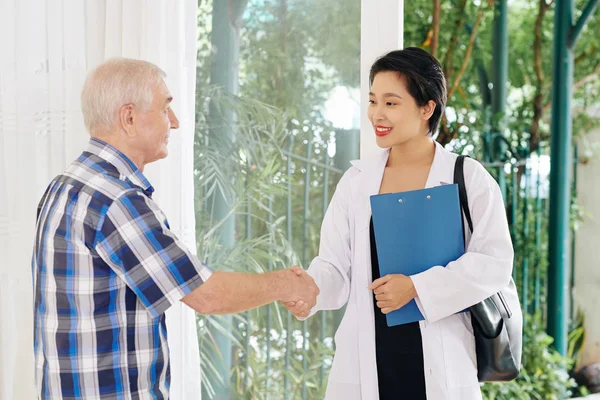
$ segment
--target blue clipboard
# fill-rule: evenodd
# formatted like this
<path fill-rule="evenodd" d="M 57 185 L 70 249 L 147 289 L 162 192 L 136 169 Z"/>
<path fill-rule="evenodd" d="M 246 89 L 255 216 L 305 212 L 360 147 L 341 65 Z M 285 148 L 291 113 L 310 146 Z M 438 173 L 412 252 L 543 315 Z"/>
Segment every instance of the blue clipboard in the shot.
<path fill-rule="evenodd" d="M 370 196 L 374 231 L 380 272 L 382 277 L 388 274 L 401 274 L 409 276 L 420 273 L 434 266 L 444 266 L 462 256 L 465 250 L 464 245 L 463 223 L 459 200 L 458 185 L 452 184 L 420 190 Z M 414 299 L 403 307 L 386 315 L 388 327 L 424 320 L 424 317 L 417 307 Z"/>

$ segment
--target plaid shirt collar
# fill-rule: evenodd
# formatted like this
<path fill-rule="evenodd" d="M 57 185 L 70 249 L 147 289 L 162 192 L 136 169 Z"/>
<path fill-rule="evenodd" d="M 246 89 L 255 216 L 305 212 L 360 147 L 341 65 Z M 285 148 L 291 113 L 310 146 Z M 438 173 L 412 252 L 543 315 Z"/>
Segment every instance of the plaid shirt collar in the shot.
<path fill-rule="evenodd" d="M 117 168 L 120 174 L 135 185 L 143 189 L 146 194 L 150 197 L 154 191 L 153 187 L 136 165 L 124 154 L 114 147 L 107 143 L 96 138 L 91 138 L 88 146 L 87 151 L 105 160 Z"/>

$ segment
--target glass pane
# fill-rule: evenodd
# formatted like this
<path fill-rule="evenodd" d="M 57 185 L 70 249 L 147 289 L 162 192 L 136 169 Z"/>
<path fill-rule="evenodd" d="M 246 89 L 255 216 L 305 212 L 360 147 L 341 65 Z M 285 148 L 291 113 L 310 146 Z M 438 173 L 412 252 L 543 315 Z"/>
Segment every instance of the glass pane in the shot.
<path fill-rule="evenodd" d="M 197 90 L 197 123 L 195 147 L 196 207 L 198 255 L 215 269 L 260 272 L 301 265 L 306 269 L 318 250 L 320 225 L 328 203 L 342 174 L 358 156 L 359 120 L 360 0 L 216 0 L 199 2 Z M 333 335 L 344 311 L 320 313 L 305 322 L 296 321 L 281 305 L 275 304 L 234 316 L 220 317 L 198 316 L 204 397 L 322 399 L 333 352 Z"/>

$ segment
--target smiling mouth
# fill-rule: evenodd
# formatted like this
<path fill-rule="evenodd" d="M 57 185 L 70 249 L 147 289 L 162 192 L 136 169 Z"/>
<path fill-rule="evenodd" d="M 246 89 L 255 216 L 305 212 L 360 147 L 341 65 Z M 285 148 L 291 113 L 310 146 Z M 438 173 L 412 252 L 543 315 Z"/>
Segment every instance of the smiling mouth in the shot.
<path fill-rule="evenodd" d="M 391 132 L 392 128 L 388 127 L 380 126 L 376 126 L 375 129 L 375 134 L 380 137 L 385 136 Z"/>

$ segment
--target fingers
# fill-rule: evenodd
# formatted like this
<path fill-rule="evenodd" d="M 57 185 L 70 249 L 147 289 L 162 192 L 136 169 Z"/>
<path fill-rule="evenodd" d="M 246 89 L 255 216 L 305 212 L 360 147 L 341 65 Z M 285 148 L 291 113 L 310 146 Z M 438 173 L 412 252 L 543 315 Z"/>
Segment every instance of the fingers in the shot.
<path fill-rule="evenodd" d="M 387 294 L 383 293 L 379 294 L 376 294 L 375 298 L 377 299 L 375 300 L 381 301 L 385 300 L 389 300 L 389 296 Z"/>
<path fill-rule="evenodd" d="M 403 304 L 397 304 L 395 305 L 389 305 L 385 307 L 381 308 L 381 310 L 383 314 L 387 314 L 391 312 L 399 309 L 405 305 Z"/>
<path fill-rule="evenodd" d="M 320 293 L 320 291 L 314 280 L 306 271 L 301 268 L 296 266 L 292 266 L 288 275 L 290 280 L 290 289 L 287 294 L 286 302 L 284 303 L 287 309 L 294 315 L 299 318 L 306 317 L 310 314 L 310 310 L 315 306 L 317 297 Z"/>
<path fill-rule="evenodd" d="M 294 315 L 294 316 L 302 318 L 308 316 L 312 307 L 309 306 L 309 304 L 304 302 L 300 300 L 301 301 L 283 303 L 288 311 Z M 295 303 L 291 306 L 290 303 Z"/>
<path fill-rule="evenodd" d="M 305 271 L 301 267 L 297 266 L 293 266 L 289 268 L 291 269 L 290 270 L 296 274 L 297 276 L 301 276 Z"/>
<path fill-rule="evenodd" d="M 389 301 L 378 301 L 376 304 L 378 308 L 382 309 L 387 308 L 393 307 L 393 303 Z"/>
<path fill-rule="evenodd" d="M 298 317 L 303 318 L 308 316 L 312 307 L 309 306 L 309 304 L 305 303 L 301 306 L 300 305 L 294 314 L 294 315 Z"/>
<path fill-rule="evenodd" d="M 390 274 L 375 280 L 369 285 L 368 289 L 371 290 L 375 290 L 381 286 L 382 285 L 388 282 L 392 277 L 392 275 Z"/>

